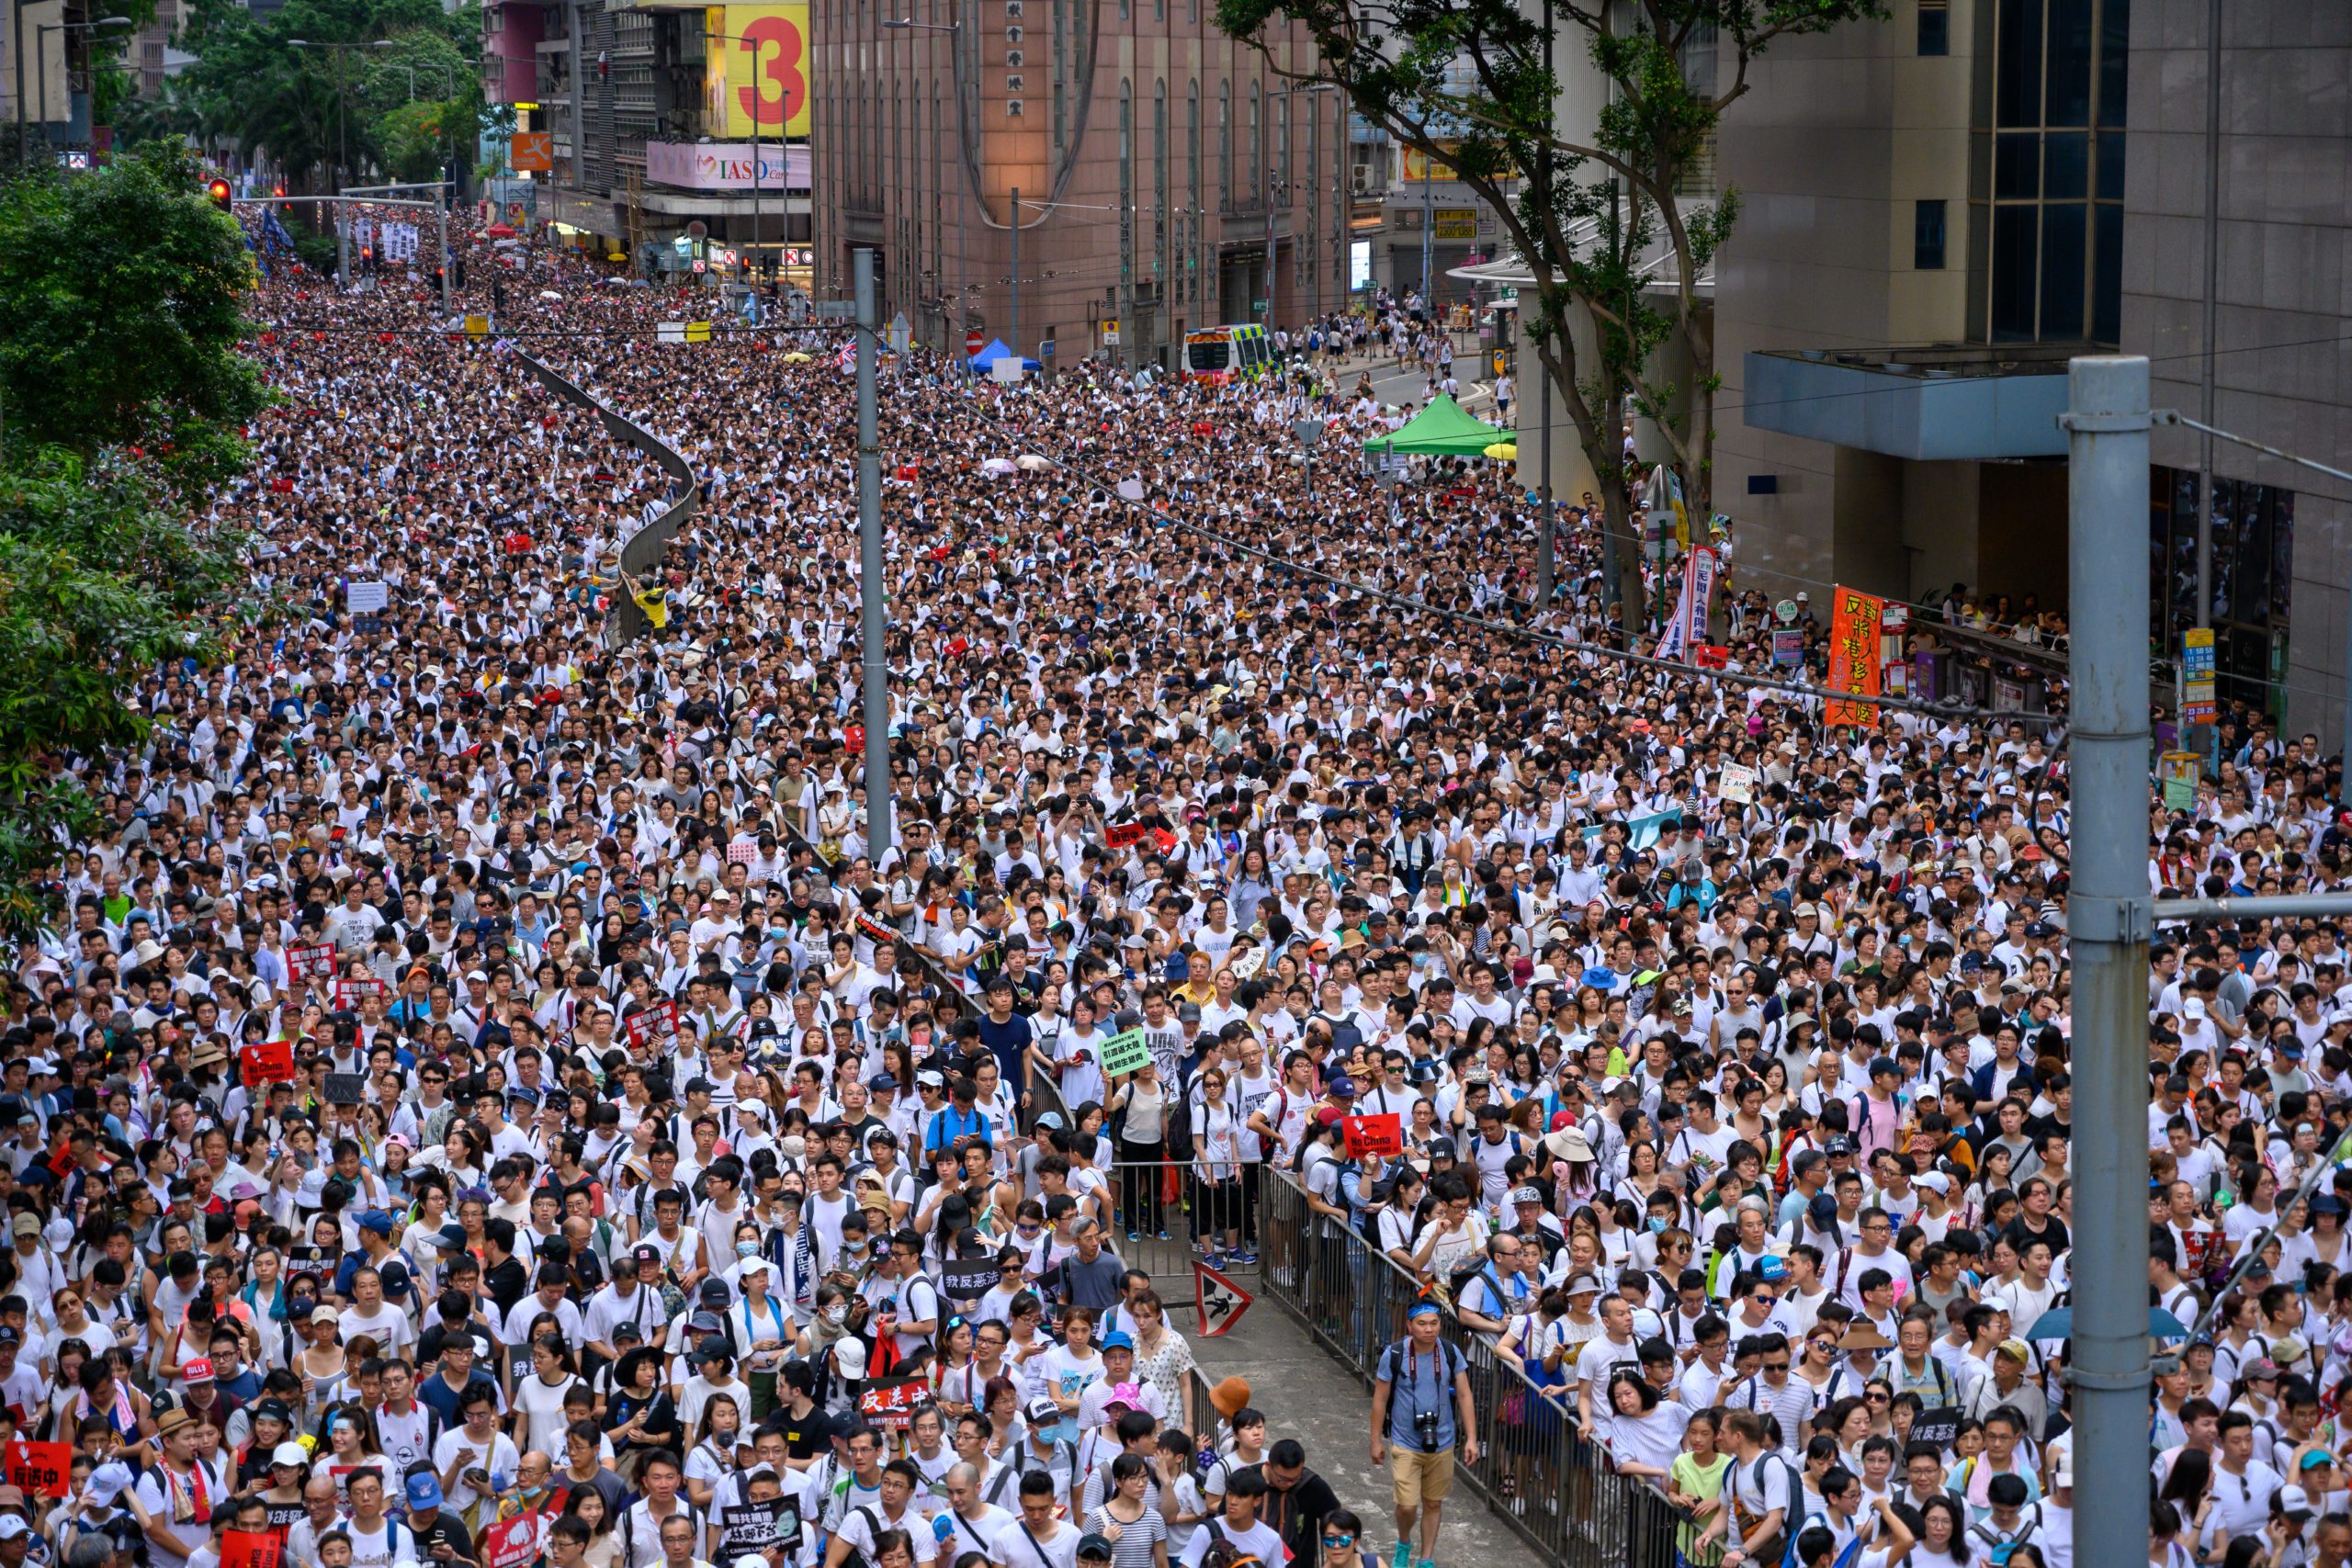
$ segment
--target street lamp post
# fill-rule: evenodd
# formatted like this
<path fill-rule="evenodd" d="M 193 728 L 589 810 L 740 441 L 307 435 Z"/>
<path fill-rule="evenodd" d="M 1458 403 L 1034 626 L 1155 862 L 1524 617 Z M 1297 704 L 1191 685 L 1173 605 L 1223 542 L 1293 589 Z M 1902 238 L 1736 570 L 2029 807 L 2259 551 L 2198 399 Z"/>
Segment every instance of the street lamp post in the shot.
<path fill-rule="evenodd" d="M 879 25 L 884 29 L 943 32 L 951 36 L 951 84 L 956 96 L 958 127 L 962 126 L 965 94 L 962 76 L 963 30 L 960 22 L 944 24 L 922 22 L 908 17 L 882 19 Z M 967 231 L 966 221 L 969 191 L 959 191 L 956 211 L 958 265 L 957 314 L 968 317 L 969 305 Z M 944 320 L 944 331 L 952 341 L 962 321 Z M 958 166 L 962 167 L 962 154 L 959 149 Z"/>
<path fill-rule="evenodd" d="M 76 23 L 36 24 L 36 66 L 37 88 L 42 110 L 41 120 L 44 143 L 49 141 L 50 118 L 47 112 L 45 38 L 48 33 L 113 32 L 135 26 L 129 17 L 110 15 L 94 21 Z M 22 153 L 24 129 L 22 60 L 20 51 L 17 68 L 19 130 L 19 157 Z M 19 5 L 17 26 L 21 43 L 21 8 Z"/>
<path fill-rule="evenodd" d="M 300 50 L 313 49 L 328 51 L 338 58 L 335 71 L 339 149 L 334 184 L 336 196 L 340 197 L 348 175 L 347 90 L 340 58 L 344 52 L 362 49 L 387 49 L 395 47 L 390 39 L 377 39 L 365 44 L 288 39 L 288 46 Z M 338 283 L 347 286 L 350 280 L 348 259 L 348 218 L 341 200 L 335 204 Z"/>

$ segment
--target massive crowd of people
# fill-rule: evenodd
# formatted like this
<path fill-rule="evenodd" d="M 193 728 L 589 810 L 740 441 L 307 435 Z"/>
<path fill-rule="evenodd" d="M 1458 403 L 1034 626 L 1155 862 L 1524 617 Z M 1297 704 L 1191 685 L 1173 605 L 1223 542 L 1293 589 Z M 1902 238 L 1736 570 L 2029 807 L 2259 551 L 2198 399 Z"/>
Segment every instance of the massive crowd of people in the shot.
<path fill-rule="evenodd" d="M 1589 526 L 1564 518 L 1559 597 L 1532 604 L 1535 508 L 1487 465 L 1429 464 L 1391 491 L 1346 463 L 1295 464 L 1289 416 L 1325 412 L 1338 452 L 1396 423 L 1347 363 L 1216 389 L 1090 367 L 1011 389 L 914 354 L 882 388 L 894 821 L 875 834 L 863 791 L 853 383 L 816 329 L 661 341 L 681 301 L 510 247 L 493 335 L 454 333 L 424 285 L 385 274 L 356 293 L 286 268 L 258 294 L 253 352 L 282 395 L 218 513 L 255 532 L 254 586 L 276 606 L 219 666 L 146 674 L 152 744 L 93 764 L 108 826 L 66 856 L 57 931 L 18 952 L 0 1055 L 14 1246 L 0 1267 L 0 1436 L 71 1445 L 57 1486 L 0 1489 L 0 1565 L 357 1568 L 550 1559 L 560 1568 L 1044 1568 L 1430 1562 L 1453 1452 L 1488 1418 L 1452 1399 L 1461 1348 L 1479 1335 L 1535 1392 L 1510 1419 L 1572 1433 L 1577 1460 L 1654 1479 L 1686 1513 L 1684 1562 L 2070 1568 L 2064 1336 L 2034 1329 L 2066 1301 L 2068 1246 L 2071 1209 L 2064 751 L 2032 721 L 1885 711 L 1873 728 L 1828 727 L 1815 698 L 1615 660 Z M 2154 1287 L 2185 1332 L 2240 1248 L 2263 1256 L 2163 1373 L 2153 1416 L 2150 1563 L 2336 1567 L 2352 1543 L 2334 1404 L 2352 1351 L 2345 1178 L 2282 1205 L 2334 1145 L 2352 1083 L 2336 928 L 2277 921 L 2161 942 L 2149 984 Z M 1396 1539 L 1378 1539 L 1310 1466 L 1289 1414 L 1201 1376 L 1141 1254 L 1256 1268 L 1270 1182 L 1427 1291 L 1381 1376 L 1372 1453 L 1396 1477 Z M 2252 722 L 2233 725 L 2212 785 L 2154 820 L 2151 885 L 2275 891 L 2344 878 L 2330 761 Z M 702 500 L 650 580 L 623 581 L 619 547 L 673 498 L 664 471 L 529 374 L 526 354 L 564 373 L 684 455 Z M 1526 1445 L 1499 1506 L 1556 1513 L 1577 1496 Z M 1770 619 L 1744 598 L 1730 668 L 1770 669 Z M 1397 307 L 1373 326 L 1387 355 L 1420 337 Z M 646 637 L 614 636 L 628 598 L 657 612 Z M 1105 1044 L 1140 1032 L 1141 1061 L 1106 1072 Z M 1396 1154 L 1350 1142 L 1394 1114 Z"/>

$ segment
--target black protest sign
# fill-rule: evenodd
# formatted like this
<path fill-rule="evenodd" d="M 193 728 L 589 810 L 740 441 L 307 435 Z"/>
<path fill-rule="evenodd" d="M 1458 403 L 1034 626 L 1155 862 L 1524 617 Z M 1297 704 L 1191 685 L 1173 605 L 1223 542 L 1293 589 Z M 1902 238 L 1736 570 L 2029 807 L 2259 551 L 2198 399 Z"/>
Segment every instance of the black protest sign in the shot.
<path fill-rule="evenodd" d="M 1001 1276 L 1000 1267 L 993 1258 L 989 1258 L 948 1261 L 942 1266 L 939 1283 L 940 1293 L 951 1298 L 967 1301 L 978 1299 L 997 1285 Z"/>
<path fill-rule="evenodd" d="M 797 1550 L 801 1533 L 801 1522 L 797 1502 L 790 1499 L 776 1499 L 764 1502 L 748 1502 L 719 1509 L 720 1557 L 726 1559 L 778 1549 L 789 1551 Z"/>
<path fill-rule="evenodd" d="M 1955 1439 L 1963 1416 L 1958 1407 L 1944 1407 L 1923 1412 L 1913 1419 L 1908 1441 L 1918 1443 L 1928 1443 L 1949 1449 Z"/>

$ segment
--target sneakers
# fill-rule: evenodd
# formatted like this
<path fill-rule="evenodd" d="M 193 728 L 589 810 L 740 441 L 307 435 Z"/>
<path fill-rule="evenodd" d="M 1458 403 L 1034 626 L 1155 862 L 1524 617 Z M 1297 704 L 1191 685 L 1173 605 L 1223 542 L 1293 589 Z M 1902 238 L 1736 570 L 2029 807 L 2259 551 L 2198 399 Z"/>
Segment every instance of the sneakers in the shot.
<path fill-rule="evenodd" d="M 1392 1554 L 1391 1568 L 1411 1568 L 1412 1561 L 1412 1550 L 1410 1541 L 1399 1541 Z"/>
<path fill-rule="evenodd" d="M 1423 1558 L 1417 1561 L 1414 1568 L 1436 1568 L 1432 1559 Z"/>

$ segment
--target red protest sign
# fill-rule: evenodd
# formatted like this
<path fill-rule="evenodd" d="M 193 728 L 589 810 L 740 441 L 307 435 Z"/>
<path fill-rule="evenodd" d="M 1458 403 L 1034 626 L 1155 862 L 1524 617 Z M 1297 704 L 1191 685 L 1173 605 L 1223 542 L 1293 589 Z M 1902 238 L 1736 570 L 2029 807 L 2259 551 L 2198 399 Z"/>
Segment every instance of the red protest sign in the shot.
<path fill-rule="evenodd" d="M 68 1495 L 72 1445 L 65 1442 L 15 1442 L 6 1446 L 6 1465 L 8 1483 L 29 1494 L 59 1499 Z"/>
<path fill-rule="evenodd" d="M 274 1531 L 249 1532 L 232 1529 L 224 1532 L 220 1557 L 220 1568 L 279 1568 L 283 1561 L 283 1536 Z"/>
<path fill-rule="evenodd" d="M 1144 840 L 1152 831 L 1147 825 L 1140 823 L 1129 823 L 1112 826 L 1105 831 L 1105 844 L 1114 849 L 1125 848 Z"/>
<path fill-rule="evenodd" d="M 929 1399 L 931 1392 L 925 1380 L 917 1375 L 867 1387 L 859 1395 L 859 1411 L 869 1422 L 895 1428 L 903 1428 L 908 1426 L 913 1410 Z"/>
<path fill-rule="evenodd" d="M 1391 1156 L 1401 1154 L 1403 1149 L 1401 1117 L 1394 1112 L 1375 1115 L 1343 1117 L 1342 1125 L 1346 1151 L 1351 1158 L 1367 1155 Z"/>
<path fill-rule="evenodd" d="M 241 1048 L 240 1061 L 243 1080 L 248 1086 L 292 1080 L 296 1075 L 290 1041 L 281 1039 L 263 1042 Z"/>
<path fill-rule="evenodd" d="M 675 1001 L 666 998 L 628 1015 L 624 1021 L 628 1038 L 631 1046 L 643 1046 L 670 1040 L 677 1034 L 677 1012 Z"/>
<path fill-rule="evenodd" d="M 521 1568 L 539 1556 L 541 1526 L 545 1522 L 539 1515 L 526 1513 L 491 1526 L 483 1536 L 483 1568 Z"/>
<path fill-rule="evenodd" d="M 323 944 L 311 947 L 289 947 L 284 951 L 288 975 L 293 983 L 300 984 L 315 976 L 332 976 L 334 963 L 334 951 L 332 946 Z"/>
<path fill-rule="evenodd" d="M 1701 644 L 1696 648 L 1694 661 L 1698 668 L 1721 670 L 1727 667 L 1730 650 L 1727 645 Z"/>
<path fill-rule="evenodd" d="M 348 1010 L 363 1000 L 372 999 L 380 1000 L 387 995 L 387 986 L 382 980 L 372 977 L 337 978 L 334 983 L 333 1003 L 335 1010 Z"/>
<path fill-rule="evenodd" d="M 49 1156 L 49 1172 L 62 1181 L 74 1173 L 74 1146 L 71 1141 L 61 1134 L 57 1141 L 57 1148 Z"/>

